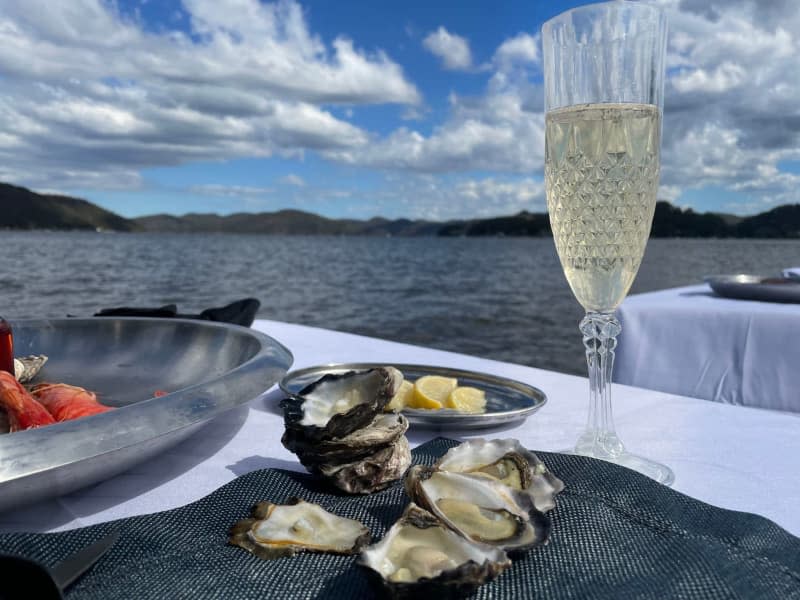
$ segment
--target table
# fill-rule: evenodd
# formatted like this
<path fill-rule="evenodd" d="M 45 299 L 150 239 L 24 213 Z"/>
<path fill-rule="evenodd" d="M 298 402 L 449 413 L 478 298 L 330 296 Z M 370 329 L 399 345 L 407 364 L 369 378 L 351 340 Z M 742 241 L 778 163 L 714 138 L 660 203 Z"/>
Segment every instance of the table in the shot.
<path fill-rule="evenodd" d="M 619 338 L 613 381 L 639 387 L 725 403 L 800 412 L 800 305 L 730 299 L 717 296 L 705 285 L 675 288 L 628 297 L 617 312 L 624 331 Z"/>
<path fill-rule="evenodd" d="M 714 403 L 656 392 L 614 385 L 617 429 L 630 449 L 670 465 L 675 470 L 677 490 L 720 507 L 757 513 L 773 520 L 794 534 L 800 536 L 800 484 L 796 475 L 796 457 L 800 455 L 800 416 Z M 303 471 L 296 458 L 280 445 L 283 423 L 277 402 L 283 395 L 276 388 L 213 421 L 189 439 L 158 457 L 107 481 L 69 495 L 0 515 L 0 530 L 57 531 L 181 506 L 205 496 L 243 473 L 270 467 Z M 282 322 L 259 320 L 253 326 L 279 340 L 295 353 L 294 369 L 332 362 L 420 363 L 483 371 L 523 381 L 541 388 L 550 397 L 546 405 L 526 421 L 505 427 L 481 431 L 410 430 L 408 436 L 412 447 L 440 435 L 456 438 L 481 437 L 514 437 L 533 450 L 557 451 L 568 447 L 582 431 L 586 416 L 587 379 L 502 362 Z"/>

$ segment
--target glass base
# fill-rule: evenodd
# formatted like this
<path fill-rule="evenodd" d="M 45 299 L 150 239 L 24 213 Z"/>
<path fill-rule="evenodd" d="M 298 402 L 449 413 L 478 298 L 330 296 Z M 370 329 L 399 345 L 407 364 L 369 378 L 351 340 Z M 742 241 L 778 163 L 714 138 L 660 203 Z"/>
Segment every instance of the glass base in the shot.
<path fill-rule="evenodd" d="M 618 453 L 612 454 L 601 452 L 594 453 L 583 448 L 578 447 L 563 451 L 563 453 L 568 454 L 586 456 L 603 460 L 629 468 L 649 477 L 654 480 L 664 485 L 669 486 L 674 482 L 674 472 L 667 466 L 657 462 L 628 452 L 624 450 Z"/>

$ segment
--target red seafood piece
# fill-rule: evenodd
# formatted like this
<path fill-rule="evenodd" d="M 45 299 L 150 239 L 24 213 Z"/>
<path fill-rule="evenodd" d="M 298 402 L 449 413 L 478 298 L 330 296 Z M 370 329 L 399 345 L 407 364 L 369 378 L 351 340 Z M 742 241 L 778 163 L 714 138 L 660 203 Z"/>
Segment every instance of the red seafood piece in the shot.
<path fill-rule="evenodd" d="M 54 384 L 46 383 L 41 383 L 32 388 L 33 395 L 49 412 L 58 422 L 80 418 L 113 410 L 113 408 L 99 403 L 95 393 L 80 387 L 59 383 Z"/>
<path fill-rule="evenodd" d="M 39 402 L 8 372 L 0 371 L 0 406 L 6 411 L 10 432 L 18 431 L 48 425 L 55 423 L 55 420 L 45 407 Z"/>

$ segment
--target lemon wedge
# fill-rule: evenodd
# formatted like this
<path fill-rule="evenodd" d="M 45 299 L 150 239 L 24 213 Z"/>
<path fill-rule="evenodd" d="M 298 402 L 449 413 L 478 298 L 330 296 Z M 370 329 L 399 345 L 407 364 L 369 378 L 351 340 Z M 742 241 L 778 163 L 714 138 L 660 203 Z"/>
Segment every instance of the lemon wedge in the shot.
<path fill-rule="evenodd" d="M 415 382 L 413 390 L 413 396 L 407 406 L 410 408 L 439 409 L 443 408 L 445 402 L 450 394 L 457 386 L 457 379 L 433 375 L 428 375 L 420 378 Z"/>
<path fill-rule="evenodd" d="M 477 388 L 466 386 L 460 386 L 452 390 L 446 399 L 445 406 L 462 412 L 471 413 L 481 413 L 485 411 L 486 403 L 485 391 Z"/>
<path fill-rule="evenodd" d="M 401 385 L 398 391 L 392 398 L 389 403 L 385 406 L 384 411 L 389 412 L 395 411 L 396 413 L 404 409 L 411 401 L 414 389 L 414 385 L 410 381 L 404 380 Z"/>

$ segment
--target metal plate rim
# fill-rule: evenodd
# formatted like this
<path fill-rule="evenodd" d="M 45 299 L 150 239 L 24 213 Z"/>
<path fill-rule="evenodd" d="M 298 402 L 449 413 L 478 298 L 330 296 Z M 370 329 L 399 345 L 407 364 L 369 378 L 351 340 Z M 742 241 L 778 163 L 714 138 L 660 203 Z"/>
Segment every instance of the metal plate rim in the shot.
<path fill-rule="evenodd" d="M 708 284 L 714 292 L 720 296 L 733 299 L 791 303 L 800 302 L 800 279 L 741 273 L 735 274 L 711 275 L 703 277 L 704 282 Z M 784 282 L 779 283 L 764 282 L 770 280 L 782 279 Z"/>
<path fill-rule="evenodd" d="M 411 371 L 482 381 L 514 390 L 530 399 L 533 404 L 515 409 L 477 414 L 460 413 L 446 409 L 431 411 L 412 409 L 402 411 L 412 425 L 428 427 L 444 427 L 478 429 L 491 427 L 525 419 L 545 405 L 547 401 L 547 395 L 538 387 L 502 376 L 471 370 L 441 366 L 404 363 L 370 363 L 355 362 L 351 363 L 329 363 L 307 367 L 288 372 L 279 383 L 280 389 L 289 396 L 297 396 L 290 383 L 299 378 L 318 374 L 320 378 L 328 372 L 358 371 L 384 366 L 393 366 L 402 372 Z"/>

